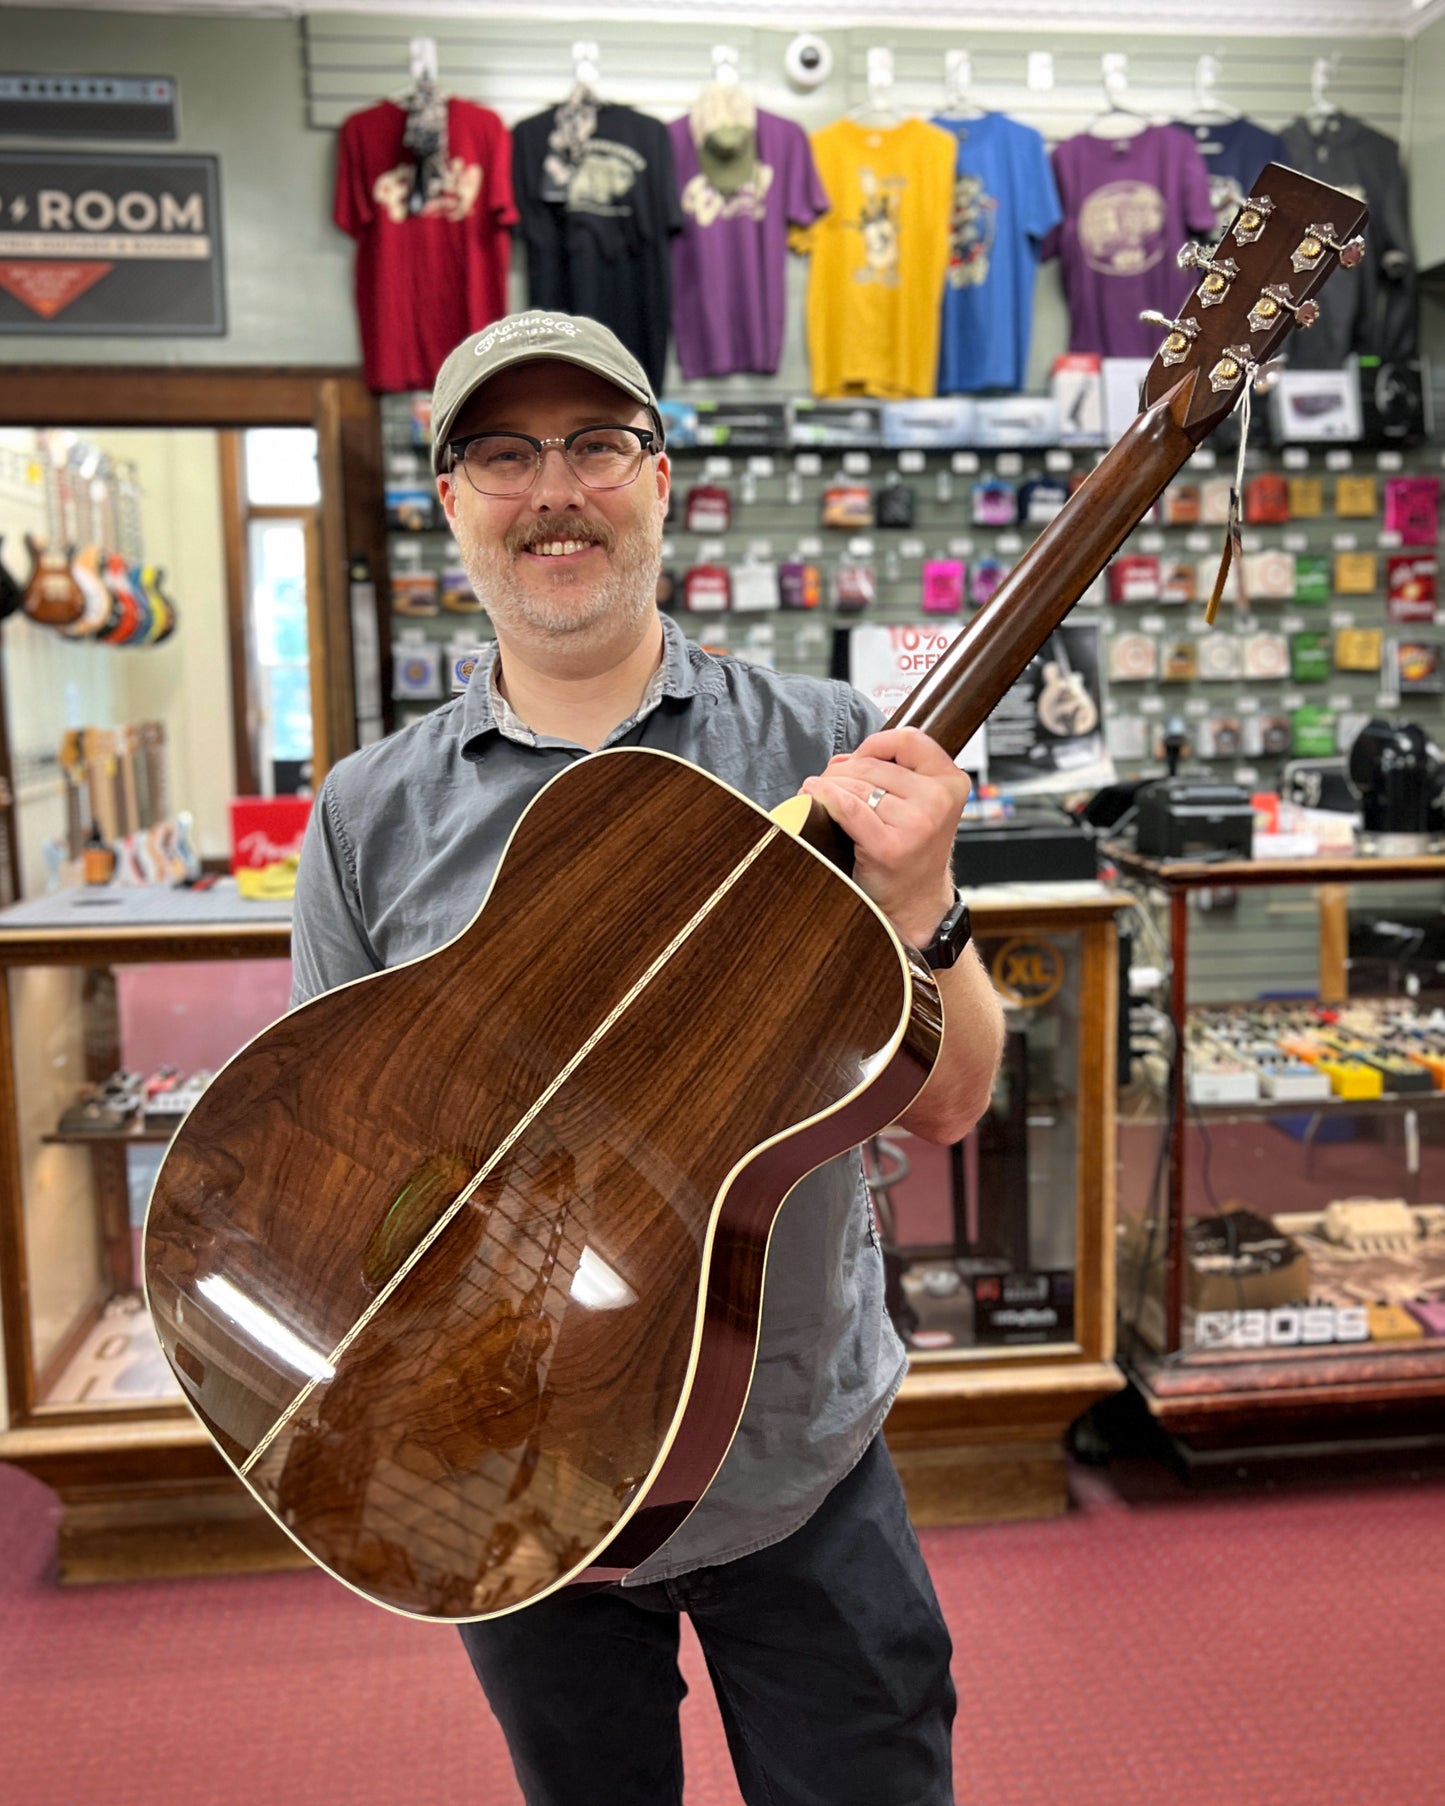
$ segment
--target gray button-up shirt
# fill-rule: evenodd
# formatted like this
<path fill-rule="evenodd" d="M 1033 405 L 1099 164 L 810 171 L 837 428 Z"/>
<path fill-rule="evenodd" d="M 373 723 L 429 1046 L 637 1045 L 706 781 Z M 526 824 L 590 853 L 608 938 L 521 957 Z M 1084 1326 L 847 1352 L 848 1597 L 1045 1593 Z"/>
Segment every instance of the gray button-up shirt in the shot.
<path fill-rule="evenodd" d="M 508 837 L 526 806 L 546 782 L 588 750 L 572 741 L 531 732 L 509 709 L 495 685 L 495 645 L 482 652 L 467 692 L 402 731 L 343 760 L 327 775 L 313 810 L 300 865 L 293 928 L 293 1004 L 373 971 L 423 955 L 452 939 L 476 915 Z M 779 1214 L 770 1246 L 759 1355 L 745 1411 L 732 1447 L 703 1501 L 667 1544 L 631 1576 L 635 1584 L 739 1557 L 783 1538 L 805 1522 L 878 1431 L 905 1369 L 905 1354 L 884 1310 L 882 1262 L 856 1152 L 819 1168 L 796 1186 Z M 645 745 L 689 759 L 768 809 L 796 793 L 801 781 L 882 724 L 874 706 L 845 683 L 781 674 L 741 659 L 713 656 L 688 643 L 675 623 L 664 617 L 665 659 L 635 715 L 612 732 L 606 745 Z"/>

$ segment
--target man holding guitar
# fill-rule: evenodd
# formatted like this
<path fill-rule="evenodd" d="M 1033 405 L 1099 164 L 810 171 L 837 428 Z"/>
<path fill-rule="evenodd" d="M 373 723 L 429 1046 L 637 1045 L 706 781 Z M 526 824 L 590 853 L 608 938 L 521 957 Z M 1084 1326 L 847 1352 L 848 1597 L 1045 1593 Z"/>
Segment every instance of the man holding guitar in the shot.
<path fill-rule="evenodd" d="M 949 863 L 969 781 L 937 743 L 916 727 L 883 732 L 873 707 L 846 685 L 776 672 L 693 648 L 654 604 L 670 478 L 657 405 L 643 370 L 610 332 L 591 320 L 536 312 L 507 318 L 458 346 L 440 371 L 433 403 L 433 460 L 439 492 L 467 571 L 497 633 L 464 696 L 332 770 L 313 811 L 296 892 L 293 1002 L 429 952 L 474 916 L 522 810 L 559 771 L 603 747 L 645 746 L 686 758 L 770 811 L 799 791 L 819 802 L 854 844 L 853 880 L 933 969 L 945 1011 L 944 1044 L 927 1084 L 900 1120 L 930 1140 L 958 1140 L 986 1109 L 1001 1039 L 1001 1009 L 968 938 Z M 525 1608 L 461 1625 L 468 1654 L 506 1734 L 528 1806 L 672 1806 L 682 1798 L 677 1619 L 689 1612 L 707 1657 L 744 1798 L 758 1806 L 947 1806 L 952 1796 L 950 1644 L 879 1430 L 906 1363 L 883 1307 L 883 1267 L 856 1153 L 819 1166 L 793 1190 L 771 1237 L 759 1354 L 742 1422 L 711 1488 L 674 1536 L 623 1580 L 592 1590 L 563 1587 Z"/>

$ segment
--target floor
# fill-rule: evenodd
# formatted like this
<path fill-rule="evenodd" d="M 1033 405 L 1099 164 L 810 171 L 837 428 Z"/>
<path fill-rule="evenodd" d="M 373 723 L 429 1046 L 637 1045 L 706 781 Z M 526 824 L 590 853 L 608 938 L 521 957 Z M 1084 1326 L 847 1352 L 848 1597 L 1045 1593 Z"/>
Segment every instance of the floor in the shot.
<path fill-rule="evenodd" d="M 1155 1464 L 1135 1459 L 1073 1471 L 1074 1508 L 1055 1521 L 927 1531 L 924 1544 L 954 1636 L 961 1707 L 956 1738 L 956 1789 L 960 1806 L 1196 1805 L 1390 1806 L 1445 1797 L 1445 1727 L 1437 1647 L 1445 1612 L 1445 1479 L 1423 1476 L 1196 1497 Z M 17 1470 L 0 1467 L 0 1792 L 9 1806 L 313 1806 L 519 1806 L 506 1756 L 452 1632 L 382 1613 L 318 1573 L 58 1590 L 53 1583 L 54 1507 L 50 1493 Z M 684 1707 L 689 1806 L 739 1806 L 696 1646 L 684 1644 L 691 1694 Z"/>

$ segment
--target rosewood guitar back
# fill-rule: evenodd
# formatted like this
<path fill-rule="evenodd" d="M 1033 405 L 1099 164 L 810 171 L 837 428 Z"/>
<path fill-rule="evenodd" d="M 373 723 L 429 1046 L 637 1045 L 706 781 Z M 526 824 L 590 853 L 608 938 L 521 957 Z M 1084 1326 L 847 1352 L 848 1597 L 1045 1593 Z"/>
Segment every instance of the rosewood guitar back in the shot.
<path fill-rule="evenodd" d="M 667 755 L 627 749 L 584 760 L 547 786 L 522 818 L 479 916 L 440 952 L 323 995 L 270 1028 L 226 1067 L 183 1124 L 157 1184 L 147 1226 L 148 1301 L 163 1345 L 195 1409 L 260 1501 L 320 1563 L 379 1602 L 421 1616 L 462 1619 L 511 1609 L 572 1578 L 624 1573 L 664 1541 L 705 1489 L 727 1449 L 744 1403 L 756 1347 L 765 1245 L 778 1207 L 800 1176 L 897 1116 L 927 1077 L 940 1036 L 936 994 L 874 908 L 829 863 L 715 779 Z"/>

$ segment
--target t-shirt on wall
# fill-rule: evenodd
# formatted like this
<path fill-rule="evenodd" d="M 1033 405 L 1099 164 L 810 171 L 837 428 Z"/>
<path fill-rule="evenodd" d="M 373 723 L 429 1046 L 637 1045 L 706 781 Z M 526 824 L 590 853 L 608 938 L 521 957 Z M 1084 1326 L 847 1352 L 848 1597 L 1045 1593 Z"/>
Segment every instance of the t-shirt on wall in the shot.
<path fill-rule="evenodd" d="M 447 178 L 443 189 L 414 214 L 409 208 L 418 166 L 403 142 L 407 111 L 389 100 L 350 116 L 340 128 L 334 222 L 357 241 L 355 290 L 366 380 L 373 392 L 429 389 L 444 358 L 462 339 L 505 314 L 511 226 L 517 218 L 512 195 L 510 138 L 500 118 L 487 108 L 452 97 L 447 104 Z"/>
<path fill-rule="evenodd" d="M 1139 320 L 1139 312 L 1150 308 L 1173 318 L 1199 277 L 1177 268 L 1176 251 L 1189 237 L 1212 237 L 1215 219 L 1206 165 L 1189 135 L 1178 127 L 1152 126 L 1129 138 L 1109 140 L 1082 133 L 1056 146 L 1053 164 L 1064 221 L 1044 242 L 1043 257 L 1058 255 L 1070 318 L 1069 351 L 1123 357 L 1153 357 L 1160 343 L 1160 329 Z"/>
<path fill-rule="evenodd" d="M 1199 123 L 1180 121 L 1176 124 L 1190 135 L 1206 164 L 1216 218 L 1215 235 L 1220 237 L 1229 226 L 1240 206 L 1252 194 L 1261 171 L 1272 162 L 1287 162 L 1281 137 L 1244 117 Z"/>
<path fill-rule="evenodd" d="M 529 306 L 593 317 L 609 327 L 643 365 L 655 390 L 662 389 L 671 311 L 671 237 L 682 228 L 668 129 L 663 123 L 628 107 L 597 103 L 580 129 L 566 126 L 560 108 L 524 120 L 514 128 L 514 183 L 526 246 Z"/>
<path fill-rule="evenodd" d="M 844 118 L 820 130 L 812 139 L 814 158 L 832 210 L 792 240 L 812 256 L 806 317 L 813 392 L 820 397 L 908 399 L 935 393 L 943 284 L 949 256 L 949 223 L 957 145 L 951 134 L 919 118 L 885 129 Z"/>
<path fill-rule="evenodd" d="M 756 165 L 752 179 L 733 194 L 721 194 L 701 171 L 688 116 L 679 117 L 669 127 L 684 224 L 673 246 L 674 330 L 679 365 L 686 379 L 717 377 L 737 372 L 770 374 L 778 369 L 784 331 L 788 227 L 810 226 L 829 207 L 805 132 L 797 123 L 758 109 L 756 116 Z"/>
<path fill-rule="evenodd" d="M 947 394 L 997 388 L 1020 391 L 1025 385 L 1040 244 L 1062 218 L 1053 175 L 1041 134 L 1001 113 L 986 113 L 971 120 L 940 118 L 934 122 L 954 136 L 958 147 L 950 228 L 949 259 L 944 292 L 938 393 Z"/>

